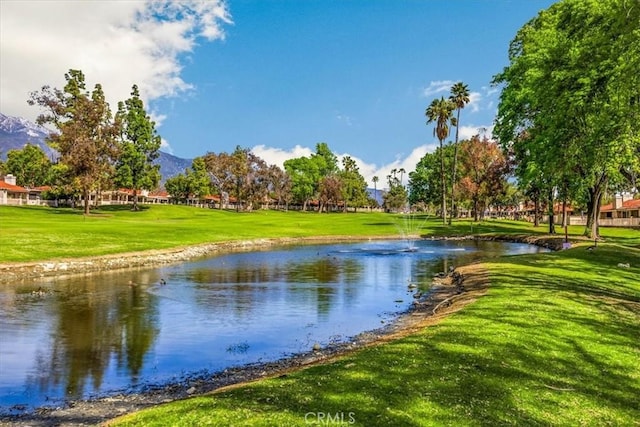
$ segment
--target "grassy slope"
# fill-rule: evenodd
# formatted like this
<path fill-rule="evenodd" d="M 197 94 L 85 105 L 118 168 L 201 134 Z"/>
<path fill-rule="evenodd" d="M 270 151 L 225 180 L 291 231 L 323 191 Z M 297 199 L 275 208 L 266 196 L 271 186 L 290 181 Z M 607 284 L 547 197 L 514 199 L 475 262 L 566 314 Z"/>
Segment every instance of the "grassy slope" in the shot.
<path fill-rule="evenodd" d="M 455 222 L 452 227 L 443 226 L 438 219 L 421 217 L 411 220 L 404 216 L 379 213 L 353 214 L 326 214 L 291 212 L 259 211 L 246 214 L 181 206 L 151 206 L 140 212 L 130 212 L 127 206 L 106 206 L 87 217 L 77 210 L 34 207 L 18 207 L 0 206 L 0 262 L 14 262 L 44 260 L 69 257 L 93 256 L 153 249 L 162 249 L 211 242 L 268 237 L 292 237 L 340 235 L 347 236 L 386 235 L 397 237 L 402 229 L 428 236 L 488 233 L 511 233 L 528 234 L 545 233 L 543 226 L 536 229 L 526 222 L 492 221 L 480 225 L 467 221 Z M 640 245 L 640 231 L 633 234 L 625 233 L 615 238 L 621 241 L 627 239 L 628 244 Z M 571 227 L 570 232 L 577 236 L 582 232 L 583 227 Z"/>
<path fill-rule="evenodd" d="M 640 249 L 601 243 L 595 251 L 586 251 L 584 246 L 557 253 L 510 257 L 486 265 L 490 272 L 491 285 L 487 295 L 436 325 L 402 339 L 363 350 L 330 364 L 313 367 L 284 377 L 267 380 L 215 394 L 176 402 L 124 417 L 117 425 L 305 425 L 305 414 L 314 411 L 341 415 L 347 423 L 351 414 L 357 425 L 373 426 L 465 425 L 634 425 L 640 418 L 640 348 Z M 619 262 L 632 264 L 631 268 L 617 268 Z"/>

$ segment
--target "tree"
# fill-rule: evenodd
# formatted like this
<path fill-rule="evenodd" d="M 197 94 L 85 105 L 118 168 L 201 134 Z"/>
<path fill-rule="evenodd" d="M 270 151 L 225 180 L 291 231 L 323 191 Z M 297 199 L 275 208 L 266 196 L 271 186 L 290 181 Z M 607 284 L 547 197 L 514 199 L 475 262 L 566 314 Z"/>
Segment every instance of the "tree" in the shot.
<path fill-rule="evenodd" d="M 52 123 L 59 132 L 49 134 L 48 142 L 51 147 L 57 150 L 60 155 L 60 162 L 67 165 L 70 177 L 78 184 L 84 199 L 84 213 L 88 215 L 91 190 L 106 170 L 110 170 L 118 152 L 116 138 L 119 132 L 118 123 L 113 121 L 109 107 L 100 84 L 96 84 L 93 91 L 89 93 L 85 86 L 85 77 L 82 71 L 71 69 L 65 76 L 66 84 L 63 90 L 55 89 L 45 86 L 39 92 L 32 92 L 28 101 L 29 105 L 38 105 L 45 110 L 37 119 L 38 124 Z"/>
<path fill-rule="evenodd" d="M 120 101 L 116 119 L 121 123 L 120 152 L 116 167 L 116 181 L 118 185 L 133 189 L 133 205 L 132 210 L 138 211 L 138 194 L 141 189 L 151 190 L 157 187 L 160 178 L 159 165 L 152 164 L 158 157 L 161 144 L 161 138 L 156 132 L 154 123 L 147 114 L 140 96 L 137 84 L 132 87 L 131 97 L 123 103 Z"/>
<path fill-rule="evenodd" d="M 167 192 L 171 195 L 172 199 L 178 202 L 186 202 L 189 197 L 190 197 L 191 191 L 189 180 L 185 170 L 185 174 L 179 174 L 166 180 L 165 185 Z"/>
<path fill-rule="evenodd" d="M 322 177 L 319 184 L 319 196 L 318 194 L 319 203 L 318 214 L 325 210 L 329 212 L 331 206 L 337 207 L 341 202 L 345 202 L 344 197 L 344 183 L 335 173 Z"/>
<path fill-rule="evenodd" d="M 351 207 L 357 210 L 358 207 L 364 207 L 368 202 L 366 181 L 360 173 L 356 163 L 350 156 L 345 156 L 342 160 L 343 168 L 338 174 L 338 176 L 342 182 L 342 189 L 343 193 L 342 198 L 345 203 L 344 207 L 346 212 L 347 207 Z"/>
<path fill-rule="evenodd" d="M 374 199 L 376 203 L 376 207 L 378 205 L 377 188 L 377 183 L 379 182 L 379 178 L 378 176 L 374 176 L 372 177 L 372 181 L 374 184 Z"/>
<path fill-rule="evenodd" d="M 502 86 L 495 131 L 503 148 L 515 153 L 516 162 L 533 162 L 547 184 L 555 187 L 569 181 L 566 197 L 585 198 L 587 203 L 587 224 L 584 234 L 596 238 L 598 234 L 597 224 L 602 196 L 611 183 L 622 179 L 625 170 L 636 169 L 640 161 L 640 103 L 634 101 L 640 99 L 640 29 L 640 8 L 636 2 L 612 0 L 564 0 L 543 11 L 519 30 L 509 47 L 509 65 L 494 78 L 494 83 Z M 520 166 L 517 170 L 524 171 L 530 168 Z"/>
<path fill-rule="evenodd" d="M 227 153 L 221 153 L 217 154 L 209 152 L 204 157 L 205 167 L 210 179 L 212 187 L 217 190 L 220 197 L 220 210 L 228 203 L 228 194 L 232 192 L 234 184 L 235 178 L 231 172 L 233 159 L 232 156 Z"/>
<path fill-rule="evenodd" d="M 31 188 L 44 185 L 49 184 L 48 179 L 51 167 L 51 162 L 47 157 L 43 150 L 39 147 L 28 143 L 21 150 L 11 150 L 7 152 L 6 172 L 15 176 L 17 184 L 21 186 L 32 187 Z"/>
<path fill-rule="evenodd" d="M 277 202 L 277 208 L 280 209 L 284 204 L 284 209 L 287 210 L 291 199 L 291 180 L 288 174 L 276 165 L 270 165 L 268 168 L 268 188 L 272 196 Z"/>
<path fill-rule="evenodd" d="M 440 144 L 440 152 L 441 156 L 440 161 L 441 186 L 442 190 L 442 201 L 441 206 L 443 222 L 445 224 L 447 223 L 446 198 L 446 188 L 445 165 L 443 142 L 449 134 L 449 126 L 455 106 L 452 102 L 441 97 L 440 99 L 434 99 L 425 112 L 427 119 L 427 125 L 435 121 L 434 134 L 438 139 Z"/>
<path fill-rule="evenodd" d="M 419 161 L 413 171 L 409 173 L 409 181 L 408 185 L 409 191 L 409 200 L 412 205 L 424 204 L 432 208 L 436 211 L 438 210 L 437 206 L 442 204 L 442 191 L 440 162 L 441 158 L 445 158 L 445 168 L 449 170 L 452 157 L 451 153 L 454 146 L 446 145 L 442 149 L 438 148 L 432 153 L 426 153 Z M 444 149 L 444 153 L 440 152 Z"/>
<path fill-rule="evenodd" d="M 337 173 L 339 169 L 338 164 L 337 156 L 331 151 L 326 143 L 317 143 L 316 146 L 316 153 L 312 154 L 311 158 L 318 163 L 319 172 L 322 177 Z"/>
<path fill-rule="evenodd" d="M 457 162 L 459 136 L 460 120 L 460 111 L 470 102 L 468 86 L 462 82 L 456 82 L 451 88 L 451 93 L 449 100 L 454 104 L 457 111 L 455 122 L 456 131 L 455 136 L 453 160 L 451 184 L 451 206 L 452 214 L 449 219 L 449 223 L 451 226 L 452 217 L 457 214 L 455 202 Z"/>
<path fill-rule="evenodd" d="M 193 159 L 191 168 L 186 171 L 186 175 L 189 185 L 189 192 L 191 196 L 201 199 L 211 194 L 211 184 L 204 159 L 203 157 L 197 157 Z"/>
<path fill-rule="evenodd" d="M 383 203 L 386 210 L 391 212 L 403 210 L 406 206 L 407 202 L 407 195 L 406 188 L 401 183 L 397 176 L 397 169 L 392 169 L 391 174 L 387 176 L 389 189 L 383 196 Z"/>
<path fill-rule="evenodd" d="M 308 201 L 315 195 L 318 184 L 321 177 L 320 170 L 318 162 L 308 157 L 301 157 L 284 161 L 284 167 L 291 180 L 291 188 L 293 200 L 303 205 L 302 210 L 306 210 Z"/>
<path fill-rule="evenodd" d="M 508 171 L 508 163 L 497 143 L 490 141 L 486 137 L 482 139 L 477 135 L 469 140 L 462 141 L 460 146 L 462 175 L 460 185 L 462 194 L 470 199 L 473 206 L 474 220 L 478 221 L 483 215 L 484 210 L 494 201 L 498 201 L 505 192 L 507 183 L 506 178 Z"/>

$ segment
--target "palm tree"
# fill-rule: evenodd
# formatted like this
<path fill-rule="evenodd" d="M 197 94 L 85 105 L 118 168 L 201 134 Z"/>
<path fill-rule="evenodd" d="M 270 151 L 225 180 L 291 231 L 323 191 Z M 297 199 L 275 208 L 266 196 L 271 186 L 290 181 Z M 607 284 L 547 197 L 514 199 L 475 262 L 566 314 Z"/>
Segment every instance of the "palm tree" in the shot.
<path fill-rule="evenodd" d="M 374 198 L 376 201 L 376 205 L 378 200 L 377 197 L 377 183 L 379 180 L 378 176 L 374 176 L 372 177 L 372 181 L 374 184 Z"/>
<path fill-rule="evenodd" d="M 427 118 L 427 125 L 435 121 L 434 134 L 438 139 L 440 144 L 441 175 L 442 197 L 442 210 L 443 224 L 447 224 L 446 217 L 446 184 L 444 164 L 444 157 L 443 142 L 449 134 L 449 124 L 452 118 L 453 111 L 455 108 L 455 104 L 449 100 L 442 97 L 439 99 L 434 99 L 426 110 L 425 114 Z"/>
<path fill-rule="evenodd" d="M 403 176 L 406 171 L 404 168 L 400 168 L 398 171 L 400 174 L 400 182 L 402 185 L 403 180 Z"/>
<path fill-rule="evenodd" d="M 457 163 L 457 154 L 459 137 L 460 117 L 460 111 L 470 102 L 468 86 L 462 82 L 457 82 L 451 88 L 451 94 L 448 101 L 452 102 L 457 110 L 457 116 L 455 120 L 456 133 L 455 137 L 454 154 L 452 170 L 452 177 L 451 181 L 452 183 L 451 204 L 452 214 L 449 219 L 449 225 L 451 225 L 452 217 L 456 212 L 455 205 L 455 186 Z"/>

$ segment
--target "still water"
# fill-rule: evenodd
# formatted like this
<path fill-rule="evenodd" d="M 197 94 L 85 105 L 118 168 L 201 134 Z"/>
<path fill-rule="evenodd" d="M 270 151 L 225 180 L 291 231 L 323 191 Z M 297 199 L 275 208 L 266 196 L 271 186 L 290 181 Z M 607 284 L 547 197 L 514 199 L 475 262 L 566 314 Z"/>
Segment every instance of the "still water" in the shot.
<path fill-rule="evenodd" d="M 260 251 L 227 254 L 174 266 L 60 279 L 49 279 L 27 284 L 0 285 L 0 413 L 29 410 L 36 407 L 58 405 L 69 399 L 87 398 L 137 390 L 145 386 L 174 382 L 194 373 L 216 372 L 232 366 L 274 360 L 293 353 L 308 351 L 317 343 L 324 345 L 345 340 L 361 332 L 378 328 L 409 308 L 414 299 L 407 286 L 414 282 L 423 291 L 428 290 L 434 274 L 454 266 L 493 256 L 536 252 L 541 249 L 528 245 L 492 242 L 419 240 L 409 246 L 399 241 L 375 241 L 346 244 L 289 246 Z"/>

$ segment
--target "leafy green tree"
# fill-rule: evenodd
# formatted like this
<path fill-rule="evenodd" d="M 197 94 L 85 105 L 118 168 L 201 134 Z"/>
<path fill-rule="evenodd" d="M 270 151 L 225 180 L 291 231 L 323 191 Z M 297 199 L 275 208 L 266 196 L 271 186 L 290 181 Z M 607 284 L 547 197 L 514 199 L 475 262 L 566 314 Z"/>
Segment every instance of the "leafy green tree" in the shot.
<path fill-rule="evenodd" d="M 443 143 L 449 134 L 449 125 L 451 122 L 453 111 L 455 108 L 455 104 L 449 100 L 442 97 L 439 99 L 434 99 L 430 105 L 426 109 L 425 114 L 427 118 L 427 125 L 435 121 L 434 134 L 438 139 L 440 144 L 440 152 L 441 156 L 440 160 L 441 188 L 442 194 L 441 207 L 443 222 L 445 225 L 447 222 L 446 194 L 445 158 L 444 157 Z"/>
<path fill-rule="evenodd" d="M 160 179 L 159 165 L 153 163 L 159 156 L 159 151 L 161 144 L 161 139 L 155 129 L 155 124 L 147 114 L 136 84 L 132 88 L 131 97 L 124 102 L 120 102 L 116 118 L 121 123 L 120 152 L 116 167 L 116 184 L 133 190 L 133 211 L 139 210 L 138 203 L 138 192 L 143 189 L 150 190 L 156 188 Z"/>
<path fill-rule="evenodd" d="M 320 166 L 317 161 L 309 157 L 301 157 L 284 161 L 284 167 L 291 180 L 291 188 L 293 200 L 298 203 L 302 203 L 303 207 L 303 211 L 307 209 L 307 204 L 315 196 L 321 177 L 320 170 Z"/>
<path fill-rule="evenodd" d="M 40 147 L 30 144 L 26 144 L 21 150 L 11 150 L 7 152 L 6 171 L 16 177 L 16 183 L 21 186 L 31 187 L 31 188 L 44 185 L 49 183 L 47 180 L 51 166 L 51 162 Z"/>
<path fill-rule="evenodd" d="M 316 146 L 316 152 L 310 157 L 318 163 L 319 172 L 322 177 L 337 173 L 339 169 L 338 164 L 337 156 L 331 151 L 326 143 L 317 143 Z"/>
<path fill-rule="evenodd" d="M 187 170 L 186 174 L 189 185 L 190 194 L 195 197 L 201 199 L 211 194 L 211 184 L 208 172 L 207 171 L 205 161 L 203 157 L 197 157 L 193 159 L 191 168 Z"/>
<path fill-rule="evenodd" d="M 91 190 L 95 188 L 96 182 L 113 163 L 118 153 L 116 138 L 119 132 L 118 123 L 113 120 L 111 112 L 100 84 L 96 84 L 91 94 L 86 90 L 85 77 L 82 71 L 70 69 L 65 75 L 66 84 L 63 90 L 55 89 L 45 86 L 39 91 L 31 93 L 28 104 L 41 106 L 45 110 L 37 119 L 38 124 L 52 123 L 59 132 L 49 134 L 48 142 L 51 147 L 57 150 L 60 155 L 60 162 L 67 166 L 69 175 L 81 190 L 84 201 L 84 213 L 88 215 Z"/>
<path fill-rule="evenodd" d="M 456 82 L 451 88 L 451 94 L 449 99 L 455 106 L 457 113 L 455 120 L 452 120 L 456 128 L 454 147 L 452 172 L 451 183 L 451 207 L 452 213 L 449 219 L 449 223 L 451 226 L 452 217 L 457 215 L 455 194 L 456 192 L 456 182 L 457 162 L 459 137 L 460 119 L 460 111 L 470 102 L 468 86 L 462 82 Z"/>
<path fill-rule="evenodd" d="M 563 181 L 572 183 L 565 189 L 583 194 L 566 194 L 587 201 L 587 224 L 585 234 L 595 238 L 598 234 L 597 223 L 602 197 L 609 185 L 624 176 L 626 170 L 636 170 L 640 159 L 640 102 L 640 74 L 640 8 L 637 3 L 617 0 L 563 0 L 543 11 L 519 30 L 509 48 L 509 65 L 494 78 L 494 83 L 502 86 L 495 131 L 503 147 L 514 153 L 517 163 L 533 162 L 548 186 L 562 186 Z M 534 169 L 519 165 L 520 173 Z"/>
<path fill-rule="evenodd" d="M 438 147 L 434 153 L 426 153 L 419 161 L 413 171 L 409 173 L 409 181 L 408 185 L 409 191 L 409 201 L 412 205 L 425 205 L 437 212 L 437 205 L 441 206 L 442 198 L 442 192 L 440 162 L 443 157 L 445 160 L 445 168 L 448 169 L 451 167 L 452 152 L 454 147 L 451 145 L 446 145 L 441 149 Z M 444 149 L 444 153 L 440 152 Z"/>
<path fill-rule="evenodd" d="M 169 195 L 177 202 L 186 202 L 190 196 L 191 190 L 190 183 L 186 173 L 184 174 L 179 174 L 167 179 L 165 183 L 165 187 Z"/>
<path fill-rule="evenodd" d="M 342 159 L 343 169 L 337 174 L 342 182 L 343 199 L 345 203 L 345 208 L 350 207 L 356 209 L 360 207 L 364 207 L 368 202 L 367 189 L 366 181 L 360 173 L 356 163 L 350 156 L 346 156 Z"/>

